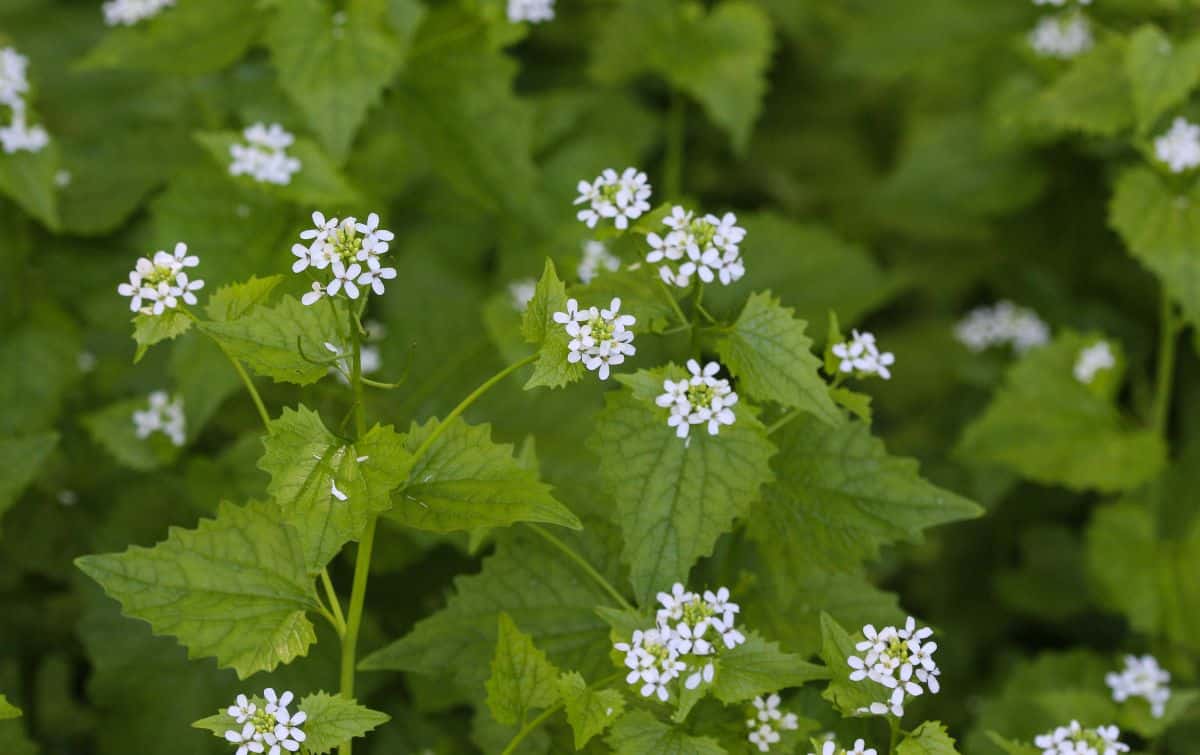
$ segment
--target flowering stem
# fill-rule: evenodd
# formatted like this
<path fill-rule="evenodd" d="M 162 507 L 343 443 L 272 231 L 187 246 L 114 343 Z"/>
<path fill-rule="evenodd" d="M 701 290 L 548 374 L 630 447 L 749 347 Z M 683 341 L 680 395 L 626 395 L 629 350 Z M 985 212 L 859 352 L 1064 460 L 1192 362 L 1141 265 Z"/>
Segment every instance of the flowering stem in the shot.
<path fill-rule="evenodd" d="M 632 606 L 609 581 L 584 559 L 567 545 L 540 525 L 532 523 L 526 523 L 530 528 L 554 546 L 569 558 L 587 574 L 603 589 L 607 592 L 622 609 L 633 610 Z"/>
<path fill-rule="evenodd" d="M 345 635 L 346 627 L 345 619 L 341 607 L 340 602 L 335 591 L 327 569 L 323 569 L 320 575 L 323 587 L 332 610 L 330 617 L 332 622 L 340 637 Z"/>
<path fill-rule="evenodd" d="M 766 434 L 771 435 L 780 429 L 794 419 L 799 415 L 799 410 L 793 409 L 786 413 L 766 428 Z"/>
<path fill-rule="evenodd" d="M 686 100 L 680 92 L 672 91 L 670 109 L 668 114 L 664 171 L 666 196 L 676 198 L 680 196 L 682 189 L 682 174 L 686 125 Z"/>
<path fill-rule="evenodd" d="M 685 314 L 674 296 L 664 283 L 661 278 L 657 278 L 657 283 L 660 289 L 670 304 L 680 322 L 681 326 L 690 327 L 691 323 L 689 319 Z"/>
<path fill-rule="evenodd" d="M 899 723 L 899 719 L 889 715 L 887 719 L 890 727 L 889 744 L 888 754 L 895 753 L 900 730 Z"/>
<path fill-rule="evenodd" d="M 563 708 L 565 704 L 562 700 L 548 708 L 521 728 L 501 753 L 501 755 L 511 755 L 525 738 L 533 731 Z M 602 687 L 623 677 L 624 673 L 618 673 L 601 680 L 592 686 Z"/>
<path fill-rule="evenodd" d="M 1165 437 L 1171 399 L 1172 379 L 1174 371 L 1176 343 L 1180 322 L 1174 311 L 1173 304 L 1164 290 L 1162 297 L 1162 303 L 1160 321 L 1160 339 L 1156 372 L 1156 384 L 1152 416 L 1154 429 L 1161 435 Z"/>

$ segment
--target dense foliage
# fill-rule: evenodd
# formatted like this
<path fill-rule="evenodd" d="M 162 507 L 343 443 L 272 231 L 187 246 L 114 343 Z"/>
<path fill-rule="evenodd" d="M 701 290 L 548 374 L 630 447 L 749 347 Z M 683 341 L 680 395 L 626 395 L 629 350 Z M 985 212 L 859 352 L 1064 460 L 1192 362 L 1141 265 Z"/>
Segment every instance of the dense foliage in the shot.
<path fill-rule="evenodd" d="M 1193 0 L 114 0 L 5 0 L 0 10 L 0 753 L 547 753 L 1040 753 L 1081 738 L 1098 752 L 1194 753 L 1200 737 L 1200 398 L 1194 329 L 1200 319 L 1200 43 Z"/>

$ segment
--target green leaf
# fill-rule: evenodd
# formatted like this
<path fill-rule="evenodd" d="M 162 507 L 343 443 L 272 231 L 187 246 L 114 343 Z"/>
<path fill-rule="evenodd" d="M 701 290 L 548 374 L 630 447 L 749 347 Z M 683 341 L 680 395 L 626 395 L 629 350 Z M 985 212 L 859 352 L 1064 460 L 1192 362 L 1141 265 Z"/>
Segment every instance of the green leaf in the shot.
<path fill-rule="evenodd" d="M 641 603 L 651 602 L 656 592 L 677 581 L 685 581 L 689 570 L 700 557 L 710 554 L 718 537 L 732 528 L 734 518 L 746 516 L 762 485 L 773 479 L 767 462 L 776 451 L 750 406 L 741 402 L 736 408 L 737 421 L 713 437 L 699 428 L 686 439 L 680 439 L 666 422 L 668 412 L 626 390 L 607 393 L 606 408 L 598 418 L 588 446 L 600 457 L 600 472 L 616 504 L 615 519 L 626 535 L 622 558 L 630 567 L 630 578 Z M 660 370 L 639 372 L 633 379 L 661 383 L 664 378 L 682 378 L 683 371 L 673 365 Z"/>
<path fill-rule="evenodd" d="M 896 750 L 897 755 L 957 755 L 958 751 L 955 748 L 955 740 L 950 737 L 944 725 L 936 721 L 927 721 L 907 735 L 899 745 Z"/>
<path fill-rule="evenodd" d="M 531 709 L 550 707 L 560 698 L 556 684 L 559 671 L 534 644 L 532 638 L 521 632 L 506 612 L 499 615 L 497 644 L 491 665 L 491 675 L 486 684 L 488 707 L 498 723 L 514 726 L 523 724 Z"/>
<path fill-rule="evenodd" d="M 0 695 L 0 720 L 7 720 L 20 717 L 22 713 L 20 709 L 10 703 L 4 695 Z"/>
<path fill-rule="evenodd" d="M 1010 367 L 987 409 L 964 430 L 957 452 L 975 461 L 1002 465 L 1036 482 L 1063 485 L 1073 490 L 1092 489 L 1109 492 L 1133 488 L 1152 478 L 1164 464 L 1166 452 L 1159 434 L 1149 429 L 1130 427 L 1113 403 L 1114 396 L 1099 395 L 1074 377 L 1073 368 L 1080 352 L 1098 339 L 1069 332 L 1059 336 L 1052 345 L 1035 350 Z M 1119 386 L 1112 383 L 1110 393 Z"/>
<path fill-rule="evenodd" d="M 864 560 L 875 559 L 881 546 L 901 541 L 920 542 L 923 529 L 978 516 L 982 510 L 974 503 L 921 479 L 916 460 L 891 456 L 866 424 L 854 420 L 832 428 L 809 416 L 801 416 L 786 425 L 773 436 L 781 450 L 774 465 L 776 481 L 768 485 L 748 521 L 748 535 L 758 542 L 773 571 L 782 574 L 805 574 L 815 565 L 829 571 L 854 572 Z"/>
<path fill-rule="evenodd" d="M 0 338 L 0 396 L 21 397 L 20 401 L 0 401 L 0 434 L 15 435 L 31 434 L 53 427 L 58 417 L 63 400 L 80 375 L 76 359 L 82 344 L 69 330 L 43 323 L 31 322 L 21 327 L 4 332 Z"/>
<path fill-rule="evenodd" d="M 542 276 L 538 282 L 533 299 L 527 304 L 522 321 L 522 334 L 526 341 L 538 346 L 538 359 L 535 364 L 533 374 L 525 386 L 527 390 L 536 387 L 558 388 L 577 380 L 585 373 L 582 363 L 568 363 L 568 337 L 562 325 L 553 320 L 554 313 L 566 311 L 567 298 L 564 283 L 559 279 L 553 262 L 547 258 Z"/>
<path fill-rule="evenodd" d="M 728 333 L 717 341 L 717 349 L 722 361 L 738 379 L 738 389 L 756 400 L 777 402 L 789 408 L 797 408 L 814 415 L 831 424 L 842 422 L 841 415 L 828 394 L 828 387 L 819 374 L 821 363 L 811 350 L 812 342 L 805 334 L 806 322 L 793 318 L 793 310 L 784 307 L 768 292 L 757 292 L 750 296 L 741 314 Z"/>
<path fill-rule="evenodd" d="M 1149 129 L 1162 114 L 1184 101 L 1200 80 L 1200 38 L 1193 38 L 1177 46 L 1157 27 L 1150 23 L 1140 27 L 1130 36 L 1125 61 L 1125 69 L 1130 81 L 1132 96 L 1139 127 L 1143 131 Z"/>
<path fill-rule="evenodd" d="M 542 522 L 577 529 L 582 526 L 578 518 L 551 495 L 550 487 L 538 480 L 536 472 L 524 466 L 515 458 L 511 444 L 498 444 L 491 441 L 491 425 L 472 426 L 456 417 L 450 425 L 416 461 L 408 476 L 409 482 L 396 497 L 395 506 L 386 514 L 389 518 L 411 527 L 438 532 L 469 530 L 481 527 L 507 526 L 517 522 Z M 431 419 L 423 425 L 413 425 L 404 441 L 408 454 L 415 453 L 440 425 L 437 419 Z"/>
<path fill-rule="evenodd" d="M 564 701 L 567 720 L 573 730 L 575 749 L 580 751 L 594 737 L 602 733 L 615 721 L 619 719 L 624 711 L 625 704 L 624 699 L 619 691 L 612 689 L 594 690 L 589 687 L 583 677 L 577 671 L 562 674 L 557 685 L 558 693 Z"/>
<path fill-rule="evenodd" d="M 688 734 L 681 729 L 659 721 L 650 713 L 638 710 L 621 717 L 614 725 L 606 740 L 616 755 L 723 755 L 727 752 L 714 740 L 708 737 L 697 737 Z"/>
<path fill-rule="evenodd" d="M 312 755 L 324 755 L 356 738 L 360 738 L 390 720 L 387 714 L 372 710 L 342 696 L 320 692 L 304 696 L 295 708 L 308 714 L 304 728 L 307 738 L 304 743 L 305 750 Z"/>
<path fill-rule="evenodd" d="M 51 143 L 37 152 L 21 151 L 11 154 L 0 153 L 0 194 L 6 195 L 46 226 L 53 230 L 59 227 L 59 216 L 54 178 L 59 166 L 58 148 L 51 136 Z"/>
<path fill-rule="evenodd" d="M 333 6 L 320 0 L 292 0 L 280 5 L 266 35 L 266 42 L 279 75 L 280 86 L 307 117 L 311 127 L 336 159 L 344 158 L 369 108 L 377 102 L 383 89 L 400 69 L 407 51 L 407 40 L 394 33 L 387 21 L 385 4 L 381 2 L 353 2 L 335 16 Z"/>
<path fill-rule="evenodd" d="M 1139 167 L 1125 171 L 1117 180 L 1109 212 L 1110 225 L 1119 233 L 1133 256 L 1144 266 L 1155 274 L 1172 298 L 1179 303 L 1186 318 L 1194 325 L 1200 324 L 1200 255 L 1196 251 L 1200 246 L 1200 184 L 1185 190 L 1173 189 L 1149 168 Z"/>
<path fill-rule="evenodd" d="M 310 573 L 319 572 L 350 540 L 358 540 L 372 520 L 391 506 L 390 492 L 404 481 L 411 459 L 402 439 L 390 426 L 376 426 L 355 444 L 345 443 L 327 430 L 316 412 L 301 406 L 295 410 L 285 408 L 280 417 L 271 421 L 268 436 L 264 439 L 265 453 L 257 465 L 272 477 L 267 490 L 283 510 L 283 520 L 296 528 L 303 542 L 304 560 Z"/>
<path fill-rule="evenodd" d="M 238 320 L 226 322 L 204 322 L 199 325 L 204 331 L 216 337 L 232 356 L 243 361 L 253 371 L 277 381 L 305 385 L 318 381 L 328 373 L 328 364 L 315 364 L 303 358 L 322 359 L 330 354 L 323 345 L 328 342 L 339 343 L 338 327 L 329 306 L 307 307 L 291 296 L 284 296 L 272 307 L 257 307 Z"/>
<path fill-rule="evenodd" d="M 285 280 L 283 275 L 274 275 L 261 278 L 254 276 L 243 282 L 224 286 L 211 295 L 206 306 L 206 312 L 212 320 L 223 322 L 239 319 L 247 314 L 255 307 L 264 303 L 277 286 Z"/>
<path fill-rule="evenodd" d="M 859 393 L 844 387 L 831 388 L 829 390 L 829 397 L 836 403 L 864 422 L 869 425 L 872 418 L 871 406 L 872 398 L 869 394 Z"/>
<path fill-rule="evenodd" d="M 1101 136 L 1110 136 L 1132 126 L 1134 121 L 1134 107 L 1130 84 L 1125 65 L 1126 51 L 1123 39 L 1111 38 L 1073 61 L 1070 68 L 1041 94 L 1031 117 L 1059 129 L 1080 131 Z"/>
<path fill-rule="evenodd" d="M 300 161 L 300 168 L 285 186 L 261 183 L 248 176 L 230 177 L 249 189 L 266 191 L 297 203 L 321 206 L 354 204 L 362 201 L 362 197 L 351 186 L 338 168 L 318 145 L 307 139 L 297 138 L 287 150 L 288 154 Z M 235 131 L 201 132 L 194 135 L 196 139 L 223 169 L 227 170 L 232 160 L 230 149 L 233 144 L 245 143 L 242 134 Z"/>
<path fill-rule="evenodd" d="M 45 432 L 32 435 L 12 437 L 0 435 L 0 469 L 5 471 L 0 477 L 0 515 L 7 511 L 18 499 L 25 488 L 37 475 L 41 467 L 60 440 L 57 432 Z"/>
<path fill-rule="evenodd" d="M 203 519 L 194 530 L 172 528 L 166 540 L 151 548 L 133 546 L 121 554 L 90 555 L 76 559 L 76 565 L 121 603 L 126 615 L 148 621 L 155 633 L 175 636 L 189 651 L 189 657 L 215 657 L 220 666 L 233 668 L 241 679 L 304 655 L 316 636 L 305 612 L 320 608 L 305 567 L 301 540 L 294 528 L 279 521 L 274 504 L 253 502 L 245 507 L 222 503 L 215 519 Z"/>
<path fill-rule="evenodd" d="M 1043 750 L 1031 744 L 1005 738 L 990 730 L 987 734 L 990 741 L 1002 750 L 1007 755 L 1041 755 Z"/>
<path fill-rule="evenodd" d="M 711 693 L 720 701 L 727 704 L 742 702 L 767 693 L 790 687 L 797 687 L 813 680 L 829 678 L 829 669 L 807 662 L 799 655 L 783 652 L 776 643 L 766 641 L 752 631 L 746 635 L 746 642 L 721 654 Z"/>
<path fill-rule="evenodd" d="M 261 33 L 266 15 L 262 10 L 241 0 L 179 0 L 176 4 L 143 23 L 111 29 L 80 63 L 83 69 L 119 68 L 181 74 L 196 74 L 219 70 L 238 60 Z"/>
<path fill-rule="evenodd" d="M 165 310 L 161 315 L 138 314 L 133 318 L 134 328 L 133 338 L 137 344 L 134 362 L 139 362 L 150 347 L 165 340 L 173 339 L 189 330 L 194 321 L 184 312 L 177 309 Z"/>
<path fill-rule="evenodd" d="M 831 675 L 831 680 L 821 697 L 832 703 L 845 716 L 853 716 L 860 708 L 867 707 L 872 703 L 885 697 L 886 688 L 881 685 L 871 685 L 849 681 L 851 670 L 846 659 L 855 654 L 855 639 L 833 619 L 826 614 L 821 614 L 822 649 L 820 654 Z M 871 686 L 877 687 L 883 692 L 876 692 Z"/>

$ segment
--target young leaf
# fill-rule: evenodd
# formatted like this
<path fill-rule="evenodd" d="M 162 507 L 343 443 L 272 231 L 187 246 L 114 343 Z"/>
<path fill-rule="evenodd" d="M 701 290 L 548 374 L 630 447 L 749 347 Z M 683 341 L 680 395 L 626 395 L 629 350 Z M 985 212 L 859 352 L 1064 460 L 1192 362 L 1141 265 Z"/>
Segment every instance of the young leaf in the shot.
<path fill-rule="evenodd" d="M 667 411 L 624 390 L 606 394 L 606 408 L 599 417 L 588 445 L 600 457 L 600 471 L 616 504 L 615 520 L 625 533 L 623 560 L 630 565 L 630 577 L 640 603 L 652 602 L 654 594 L 676 581 L 686 581 L 688 571 L 699 558 L 710 553 L 718 537 L 732 528 L 733 519 L 747 514 L 762 485 L 772 479 L 768 461 L 776 451 L 748 404 L 737 404 L 737 420 L 713 437 L 697 426 L 688 439 L 679 439 L 667 424 Z M 660 370 L 639 372 L 633 379 L 661 384 L 664 377 L 680 377 L 682 371 L 673 366 Z"/>
<path fill-rule="evenodd" d="M 134 546 L 119 554 L 87 555 L 76 560 L 76 565 L 122 604 L 125 614 L 148 622 L 156 634 L 172 635 L 188 648 L 190 657 L 215 657 L 220 666 L 233 668 L 241 679 L 304 655 L 316 636 L 305 612 L 320 608 L 305 567 L 301 540 L 294 528 L 279 521 L 276 507 L 269 503 L 253 502 L 243 507 L 223 502 L 215 519 L 203 519 L 194 530 L 172 528 L 167 539 L 152 548 Z"/>
<path fill-rule="evenodd" d="M 725 755 L 726 750 L 710 737 L 697 737 L 688 734 L 681 729 L 662 722 L 646 711 L 636 710 L 622 717 L 616 722 L 606 740 L 616 755 Z"/>
<path fill-rule="evenodd" d="M 304 745 L 306 751 L 312 755 L 324 755 L 353 739 L 361 737 L 390 720 L 388 715 L 365 707 L 352 700 L 322 692 L 306 696 L 298 702 L 295 709 L 307 713 L 307 720 L 303 728 L 307 736 Z"/>
<path fill-rule="evenodd" d="M 8 720 L 22 716 L 22 711 L 18 708 L 10 703 L 4 695 L 0 695 L 0 720 Z"/>
<path fill-rule="evenodd" d="M 897 755 L 958 755 L 955 745 L 955 740 L 949 736 L 944 725 L 936 721 L 927 721 L 911 732 L 898 746 L 896 750 Z"/>
<path fill-rule="evenodd" d="M 246 316 L 230 322 L 203 322 L 200 327 L 219 341 L 233 357 L 240 359 L 255 372 L 277 381 L 306 385 L 325 377 L 329 369 L 327 364 L 316 364 L 303 358 L 318 359 L 330 356 L 324 344 L 328 342 L 339 343 L 338 326 L 329 306 L 305 306 L 291 296 L 284 296 L 273 307 L 257 307 Z"/>
<path fill-rule="evenodd" d="M 573 731 L 576 750 L 581 750 L 594 737 L 602 733 L 615 721 L 619 719 L 624 711 L 625 702 L 620 692 L 613 689 L 594 690 L 589 687 L 583 677 L 577 671 L 562 674 L 557 683 L 558 694 L 564 700 L 567 720 Z"/>
<path fill-rule="evenodd" d="M 722 654 L 719 660 L 719 666 L 711 693 L 722 702 L 728 704 L 743 702 L 763 694 L 790 687 L 797 687 L 813 680 L 829 678 L 830 670 L 825 667 L 805 662 L 801 656 L 783 652 L 776 643 L 766 641 L 753 632 L 746 634 L 746 642 Z"/>
<path fill-rule="evenodd" d="M 133 319 L 134 325 L 133 337 L 137 344 L 134 360 L 135 363 L 139 362 L 150 347 L 162 341 L 172 339 L 186 332 L 191 328 L 193 321 L 185 312 L 175 309 L 165 311 L 160 315 L 137 314 Z"/>
<path fill-rule="evenodd" d="M 1184 100 L 1200 81 L 1200 38 L 1193 38 L 1177 46 L 1156 25 L 1146 24 L 1137 29 L 1130 37 L 1125 60 L 1125 69 L 1130 81 L 1133 102 L 1137 115 L 1139 128 L 1144 131 L 1151 127 L 1161 115 Z"/>
<path fill-rule="evenodd" d="M 523 723 L 531 709 L 550 707 L 559 697 L 556 682 L 559 671 L 534 644 L 532 638 L 521 632 L 506 612 L 499 615 L 497 644 L 491 664 L 491 675 L 486 684 L 488 706 L 494 718 L 501 724 L 516 726 Z"/>
<path fill-rule="evenodd" d="M 0 516 L 9 509 L 18 499 L 23 490 L 37 475 L 41 466 L 58 443 L 59 435 L 53 431 L 33 435 L 18 437 L 0 436 L 0 469 L 5 470 L 4 474 L 0 476 Z"/>
<path fill-rule="evenodd" d="M 722 361 L 738 379 L 738 389 L 756 400 L 777 402 L 789 408 L 799 408 L 820 418 L 827 423 L 836 424 L 842 421 L 841 415 L 828 394 L 828 386 L 818 373 L 822 362 L 811 352 L 812 341 L 805 335 L 806 322 L 793 318 L 793 310 L 784 307 L 768 292 L 759 292 L 751 295 L 729 334 L 718 339 L 717 349 Z"/>
<path fill-rule="evenodd" d="M 1029 743 L 1025 743 L 1005 738 L 993 731 L 987 731 L 987 738 L 1007 755 L 1042 755 L 1043 750 Z"/>
<path fill-rule="evenodd" d="M 856 654 L 854 638 L 834 620 L 826 614 L 821 614 L 822 649 L 820 654 L 828 669 L 831 680 L 821 697 L 832 703 L 845 717 L 855 715 L 857 711 L 884 697 L 887 689 L 881 685 L 853 682 L 849 678 L 851 671 L 846 659 Z M 873 691 L 871 687 L 878 687 L 880 692 Z"/>
<path fill-rule="evenodd" d="M 206 305 L 206 312 L 209 318 L 215 321 L 225 322 L 238 319 L 246 315 L 255 307 L 263 304 L 274 290 L 285 278 L 281 275 L 273 275 L 261 278 L 252 276 L 244 282 L 225 286 L 219 289 L 211 295 Z"/>
<path fill-rule="evenodd" d="M 53 231 L 59 228 L 59 210 L 54 177 L 60 164 L 57 146 L 52 138 L 49 145 L 36 152 L 21 151 L 11 154 L 0 153 L 0 194 L 6 195 Z"/>
<path fill-rule="evenodd" d="M 258 467 L 272 476 L 268 491 L 283 510 L 283 520 L 297 528 L 304 545 L 305 562 L 310 573 L 319 572 L 347 542 L 359 539 L 371 520 L 391 506 L 390 492 L 405 479 L 411 459 L 402 439 L 390 426 L 376 426 L 355 444 L 344 443 L 327 430 L 316 412 L 302 406 L 295 410 L 285 408 L 281 416 L 270 423 L 270 433 L 264 440 L 265 452 Z"/>
<path fill-rule="evenodd" d="M 1125 45 L 1121 38 L 1114 36 L 1072 62 L 1071 67 L 1040 95 L 1032 115 L 1034 119 L 1064 130 L 1075 130 L 1102 136 L 1111 136 L 1134 124 L 1134 109 L 1130 83 L 1125 66 Z"/>
<path fill-rule="evenodd" d="M 533 298 L 528 304 L 523 315 L 522 334 L 526 341 L 539 347 L 538 359 L 534 366 L 534 373 L 525 385 L 526 389 L 542 386 L 550 388 L 558 388 L 579 379 L 584 371 L 582 364 L 568 362 L 568 337 L 562 325 L 553 321 L 553 315 L 558 312 L 565 312 L 567 299 L 564 283 L 559 279 L 553 262 L 547 259 Z"/>
<path fill-rule="evenodd" d="M 542 522 L 577 529 L 581 527 L 578 518 L 551 495 L 550 487 L 538 480 L 536 472 L 520 464 L 509 445 L 492 442 L 490 425 L 471 426 L 458 417 L 452 424 L 416 462 L 408 476 L 409 481 L 387 514 L 389 518 L 411 527 L 438 532 L 469 530 L 482 527 L 508 526 L 516 522 Z M 408 453 L 414 452 L 439 426 L 438 419 L 431 419 L 423 425 L 413 425 L 403 442 Z"/>

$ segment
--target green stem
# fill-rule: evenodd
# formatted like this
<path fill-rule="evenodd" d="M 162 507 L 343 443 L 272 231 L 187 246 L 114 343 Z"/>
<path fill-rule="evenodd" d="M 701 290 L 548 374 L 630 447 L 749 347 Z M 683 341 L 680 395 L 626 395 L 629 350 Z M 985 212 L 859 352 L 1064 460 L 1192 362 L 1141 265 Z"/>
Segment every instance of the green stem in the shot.
<path fill-rule="evenodd" d="M 799 414 L 799 410 L 793 408 L 766 428 L 766 434 L 771 435 L 796 418 Z"/>
<path fill-rule="evenodd" d="M 532 523 L 526 523 L 531 529 L 554 546 L 570 559 L 612 597 L 621 608 L 627 610 L 634 610 L 632 606 L 609 581 L 584 559 L 567 545 L 540 525 Z"/>
<path fill-rule="evenodd" d="M 234 357 L 220 341 L 213 337 L 213 341 L 227 358 L 241 379 L 255 406 L 265 428 L 269 429 L 271 418 L 260 395 L 251 378 L 238 359 Z M 194 321 L 199 321 L 195 316 L 188 312 Z"/>
<path fill-rule="evenodd" d="M 690 327 L 691 323 L 689 319 L 683 311 L 678 302 L 661 278 L 656 278 L 657 284 L 671 306 L 680 322 L 681 327 L 686 326 Z"/>
<path fill-rule="evenodd" d="M 892 716 L 888 716 L 888 721 L 890 729 L 888 754 L 895 753 L 898 740 L 899 730 L 899 720 Z"/>
<path fill-rule="evenodd" d="M 1156 384 L 1152 415 L 1154 428 L 1159 435 L 1165 438 L 1170 408 L 1173 376 L 1175 364 L 1176 345 L 1179 323 L 1169 296 L 1163 291 L 1160 319 L 1160 334 L 1156 375 Z"/>
<path fill-rule="evenodd" d="M 500 755 L 511 755 L 525 738 L 533 731 L 563 708 L 565 703 L 560 700 L 523 726 L 504 749 Z M 625 673 L 618 673 L 605 678 L 590 686 L 597 687 L 602 687 L 623 677 Z"/>
<path fill-rule="evenodd" d="M 666 134 L 666 149 L 664 165 L 665 195 L 670 198 L 678 198 L 682 191 L 682 177 L 686 131 L 686 100 L 680 92 L 673 90 L 668 116 Z"/>
<path fill-rule="evenodd" d="M 346 624 L 339 599 L 335 591 L 327 569 L 322 569 L 320 578 L 332 611 L 331 617 L 334 625 L 340 637 L 344 636 L 346 629 Z"/>

